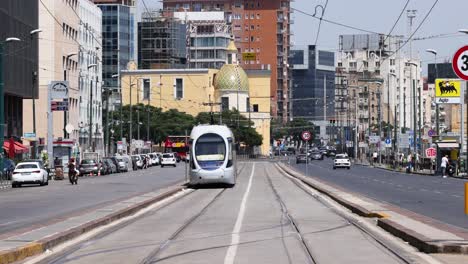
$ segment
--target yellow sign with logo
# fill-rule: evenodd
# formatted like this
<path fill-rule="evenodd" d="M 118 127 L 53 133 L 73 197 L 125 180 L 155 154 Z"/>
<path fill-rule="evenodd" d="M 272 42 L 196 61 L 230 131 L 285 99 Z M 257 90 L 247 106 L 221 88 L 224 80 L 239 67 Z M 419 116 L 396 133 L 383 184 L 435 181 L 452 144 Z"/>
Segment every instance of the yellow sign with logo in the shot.
<path fill-rule="evenodd" d="M 435 93 L 436 97 L 460 97 L 461 95 L 461 81 L 459 80 L 447 79 L 436 79 L 435 84 Z"/>
<path fill-rule="evenodd" d="M 243 60 L 246 61 L 252 61 L 256 60 L 256 53 L 252 52 L 246 52 L 242 53 Z"/>

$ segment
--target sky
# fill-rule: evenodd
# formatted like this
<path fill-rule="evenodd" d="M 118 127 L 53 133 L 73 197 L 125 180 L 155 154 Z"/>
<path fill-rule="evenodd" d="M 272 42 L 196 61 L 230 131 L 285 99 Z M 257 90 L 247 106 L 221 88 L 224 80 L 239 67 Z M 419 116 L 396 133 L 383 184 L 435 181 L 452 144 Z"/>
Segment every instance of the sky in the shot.
<path fill-rule="evenodd" d="M 453 34 L 449 36 L 413 41 L 413 52 L 422 60 L 423 72 L 427 73 L 427 63 L 434 63 L 434 55 L 425 52 L 426 49 L 435 49 L 438 54 L 438 62 L 449 61 L 458 48 L 468 44 L 468 34 L 456 33 L 463 28 L 468 29 L 468 0 L 439 0 L 426 20 L 415 34 L 413 38 L 417 38 L 447 34 Z M 324 16 L 325 19 L 358 28 L 381 33 L 388 34 L 393 26 L 408 0 L 329 0 Z M 297 47 L 315 44 L 319 20 L 295 11 L 291 14 L 294 21 L 292 28 L 293 34 L 292 44 Z M 338 40 L 340 34 L 360 34 L 364 32 L 335 25 L 323 21 L 317 43 L 319 49 L 334 51 L 338 50 Z M 409 0 L 409 4 L 405 9 L 418 10 L 414 22 L 413 30 L 419 25 L 436 0 Z M 325 5 L 328 0 L 295 0 L 292 4 L 293 8 L 310 14 L 314 13 L 316 5 Z M 408 19 L 405 11 L 391 34 L 408 36 Z M 156 0 L 144 0 L 149 7 L 158 7 L 162 5 Z"/>

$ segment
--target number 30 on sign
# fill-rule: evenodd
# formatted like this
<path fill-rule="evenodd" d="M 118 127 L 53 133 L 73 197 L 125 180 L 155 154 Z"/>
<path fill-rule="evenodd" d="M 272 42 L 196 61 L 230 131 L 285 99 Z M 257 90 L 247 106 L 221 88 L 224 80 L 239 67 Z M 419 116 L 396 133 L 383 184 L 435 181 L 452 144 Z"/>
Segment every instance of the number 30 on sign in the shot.
<path fill-rule="evenodd" d="M 468 81 L 468 46 L 463 46 L 465 47 L 460 48 L 455 54 L 452 61 L 452 66 L 454 71 L 457 75 L 460 78 Z"/>

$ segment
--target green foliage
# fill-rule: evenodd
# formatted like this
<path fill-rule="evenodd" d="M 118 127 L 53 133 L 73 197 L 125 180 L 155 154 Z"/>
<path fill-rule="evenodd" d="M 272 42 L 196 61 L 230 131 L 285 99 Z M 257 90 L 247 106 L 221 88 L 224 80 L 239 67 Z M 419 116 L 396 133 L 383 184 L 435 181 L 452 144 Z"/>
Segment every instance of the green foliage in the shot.
<path fill-rule="evenodd" d="M 314 124 L 306 120 L 298 118 L 290 121 L 283 125 L 277 122 L 272 122 L 272 134 L 274 139 L 278 139 L 287 136 L 291 136 L 293 141 L 298 145 L 301 140 L 302 142 L 301 135 L 303 131 L 308 131 L 313 135 L 311 140 L 315 139 L 314 128 Z"/>
<path fill-rule="evenodd" d="M 138 113 L 139 111 L 140 131 L 140 138 L 146 140 L 148 123 L 148 114 L 149 116 L 150 136 L 149 140 L 158 143 L 163 142 L 168 135 L 185 135 L 186 131 L 189 134 L 195 123 L 194 118 L 190 115 L 175 109 L 171 109 L 163 113 L 160 108 L 140 104 L 132 106 L 132 126 L 133 138 L 137 138 L 138 124 Z M 111 121 L 109 122 L 110 128 L 114 130 L 114 136 L 116 139 L 120 138 L 120 122 L 123 122 L 123 137 L 129 138 L 130 105 L 125 105 L 122 110 L 122 115 L 120 115 L 120 109 L 109 114 Z"/>

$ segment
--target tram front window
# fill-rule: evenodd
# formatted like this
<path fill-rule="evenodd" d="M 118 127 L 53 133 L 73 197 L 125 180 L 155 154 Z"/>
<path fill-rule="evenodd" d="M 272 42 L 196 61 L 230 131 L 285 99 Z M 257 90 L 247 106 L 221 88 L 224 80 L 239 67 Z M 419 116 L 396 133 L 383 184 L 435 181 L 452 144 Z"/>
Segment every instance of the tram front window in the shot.
<path fill-rule="evenodd" d="M 221 167 L 225 159 L 226 153 L 226 147 L 223 138 L 218 135 L 214 134 L 207 134 L 200 137 L 196 143 L 195 150 L 195 157 L 200 166 L 204 169 L 215 169 Z"/>

